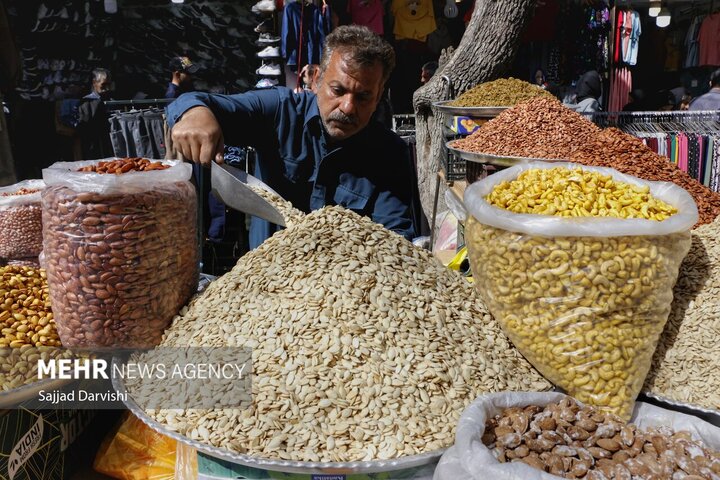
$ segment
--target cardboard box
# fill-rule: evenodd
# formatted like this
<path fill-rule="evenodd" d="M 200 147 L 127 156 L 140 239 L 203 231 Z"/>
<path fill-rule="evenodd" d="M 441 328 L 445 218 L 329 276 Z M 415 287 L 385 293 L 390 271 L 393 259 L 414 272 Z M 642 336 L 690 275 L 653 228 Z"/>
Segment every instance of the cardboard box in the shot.
<path fill-rule="evenodd" d="M 84 431 L 96 415 L 96 411 L 88 410 L 30 410 L 22 409 L 0 411 L 0 480 L 64 480 L 69 474 L 71 469 L 77 467 L 76 462 L 65 461 L 69 449 Z"/>

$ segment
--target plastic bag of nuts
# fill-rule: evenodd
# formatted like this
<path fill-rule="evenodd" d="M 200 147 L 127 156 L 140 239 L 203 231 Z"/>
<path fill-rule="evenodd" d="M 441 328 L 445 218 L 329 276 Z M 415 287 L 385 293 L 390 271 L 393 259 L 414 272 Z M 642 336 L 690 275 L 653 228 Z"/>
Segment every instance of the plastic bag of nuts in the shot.
<path fill-rule="evenodd" d="M 602 407 L 627 419 L 649 369 L 652 356 L 669 314 L 680 264 L 691 244 L 690 229 L 699 217 L 692 196 L 672 183 L 643 181 L 606 168 L 584 167 L 570 163 L 527 162 L 494 174 L 468 187 L 464 198 L 469 217 L 466 227 L 467 244 L 476 287 L 490 311 L 522 354 L 549 380 L 586 404 Z M 537 182 L 507 194 L 507 186 L 532 174 L 549 176 L 552 172 L 571 172 L 558 182 L 541 185 Z M 487 203 L 504 188 L 507 195 L 505 199 L 516 207 L 544 205 L 549 214 L 519 213 Z M 664 220 L 603 217 L 609 210 L 643 212 L 651 218 L 674 208 L 678 211 Z M 579 216 L 571 217 L 558 216 L 570 212 Z"/>
<path fill-rule="evenodd" d="M 37 258 L 42 249 L 42 226 L 41 203 L 41 192 L 46 184 L 41 180 L 28 180 L 6 187 L 0 188 L 0 258 L 11 259 L 33 257 Z"/>
<path fill-rule="evenodd" d="M 195 292 L 199 280 L 195 188 L 190 182 L 191 166 L 178 161 L 149 161 L 142 158 L 103 161 L 59 162 L 42 171 L 47 187 L 42 195 L 44 247 L 42 262 L 46 269 L 55 319 L 62 344 L 70 348 L 146 348 L 158 344 L 164 329 Z M 78 171 L 89 167 L 97 171 Z"/>
<path fill-rule="evenodd" d="M 456 432 L 455 444 L 443 454 L 435 471 L 434 480 L 518 480 L 546 480 L 562 478 L 606 479 L 716 479 L 720 469 L 720 429 L 695 417 L 638 402 L 633 413 L 632 424 L 625 424 L 613 416 L 596 413 L 560 393 L 503 392 L 479 396 L 462 414 Z"/>

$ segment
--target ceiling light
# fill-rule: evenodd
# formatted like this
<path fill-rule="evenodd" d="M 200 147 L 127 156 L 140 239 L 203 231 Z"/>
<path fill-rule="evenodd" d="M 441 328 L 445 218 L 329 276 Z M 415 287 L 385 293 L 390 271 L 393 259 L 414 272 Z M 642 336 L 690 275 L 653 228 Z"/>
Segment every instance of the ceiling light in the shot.
<path fill-rule="evenodd" d="M 657 17 L 659 14 L 661 10 L 661 2 L 659 1 L 650 1 L 649 7 L 649 11 L 648 12 L 650 17 Z"/>
<path fill-rule="evenodd" d="M 180 4 L 184 3 L 184 0 L 171 0 L 173 4 L 174 3 L 176 4 Z"/>
<path fill-rule="evenodd" d="M 671 19 L 671 15 L 670 11 L 666 8 L 662 8 L 659 13 L 656 19 L 656 25 L 661 28 L 665 28 L 665 27 L 669 26 Z"/>

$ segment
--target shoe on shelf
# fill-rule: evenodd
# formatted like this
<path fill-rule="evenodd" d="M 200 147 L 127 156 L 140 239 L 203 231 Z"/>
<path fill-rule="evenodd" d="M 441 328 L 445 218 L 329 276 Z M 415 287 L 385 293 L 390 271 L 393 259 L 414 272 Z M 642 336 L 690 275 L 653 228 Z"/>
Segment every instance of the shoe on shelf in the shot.
<path fill-rule="evenodd" d="M 257 57 L 262 58 L 276 58 L 280 57 L 280 50 L 278 47 L 268 46 L 267 47 L 257 53 Z"/>
<path fill-rule="evenodd" d="M 255 86 L 255 88 L 261 89 L 266 88 L 270 88 L 278 85 L 278 81 L 274 79 L 266 78 L 261 78 L 263 79 L 259 80 Z"/>
<path fill-rule="evenodd" d="M 281 76 L 281 67 L 277 64 L 267 64 L 262 66 L 256 70 L 256 74 L 260 75 L 275 76 Z"/>
<path fill-rule="evenodd" d="M 274 31 L 274 24 L 273 19 L 267 19 L 258 24 L 253 30 L 257 33 L 269 33 Z"/>
<path fill-rule="evenodd" d="M 275 44 L 281 41 L 279 36 L 275 36 L 269 33 L 261 33 L 257 42 L 258 44 L 265 45 Z"/>
<path fill-rule="evenodd" d="M 276 11 L 276 6 L 274 0 L 261 0 L 255 4 L 251 9 L 254 13 L 268 13 Z"/>

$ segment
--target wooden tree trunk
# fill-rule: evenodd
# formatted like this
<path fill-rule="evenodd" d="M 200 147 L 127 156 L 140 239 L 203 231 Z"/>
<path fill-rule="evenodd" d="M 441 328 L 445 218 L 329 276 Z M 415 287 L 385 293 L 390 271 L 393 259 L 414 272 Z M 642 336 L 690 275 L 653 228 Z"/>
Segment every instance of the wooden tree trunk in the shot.
<path fill-rule="evenodd" d="M 537 0 L 476 0 L 475 10 L 459 46 L 445 63 L 441 60 L 440 67 L 429 83 L 414 92 L 413 103 L 416 119 L 417 158 L 419 186 L 422 205 L 426 215 L 431 222 L 432 205 L 437 173 L 444 143 L 443 130 L 444 118 L 442 114 L 434 114 L 431 103 L 446 99 L 446 84 L 440 77 L 445 76 L 450 78 L 457 93 L 461 93 L 479 83 L 491 80 L 502 76 L 512 64 L 519 44 L 521 34 L 532 13 Z M 445 210 L 442 206 L 439 211 Z"/>

